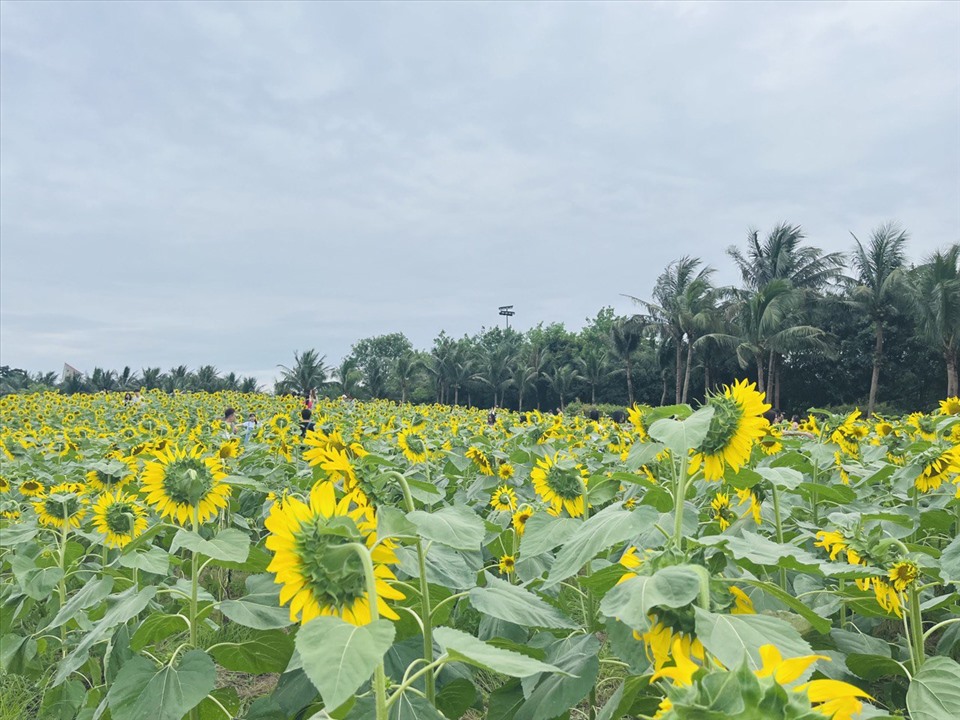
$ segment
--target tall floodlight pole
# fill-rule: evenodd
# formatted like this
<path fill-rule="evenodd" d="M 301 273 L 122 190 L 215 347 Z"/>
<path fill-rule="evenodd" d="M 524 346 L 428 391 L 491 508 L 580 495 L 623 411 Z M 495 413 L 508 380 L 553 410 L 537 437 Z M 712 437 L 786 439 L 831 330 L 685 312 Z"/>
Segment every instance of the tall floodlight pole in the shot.
<path fill-rule="evenodd" d="M 511 304 L 506 306 L 499 306 L 499 315 L 504 316 L 505 318 L 505 327 L 509 329 L 509 323 L 510 317 L 516 314 Z"/>

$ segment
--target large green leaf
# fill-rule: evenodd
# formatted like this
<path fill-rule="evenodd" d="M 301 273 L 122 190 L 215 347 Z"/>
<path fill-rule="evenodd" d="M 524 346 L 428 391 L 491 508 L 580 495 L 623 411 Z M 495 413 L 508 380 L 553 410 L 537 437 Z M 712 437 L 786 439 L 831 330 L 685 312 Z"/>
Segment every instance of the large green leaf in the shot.
<path fill-rule="evenodd" d="M 129 568 L 135 568 L 145 572 L 161 575 L 166 575 L 169 567 L 170 555 L 164 550 L 158 547 L 151 547 L 146 550 L 140 550 L 133 552 L 122 554 L 119 559 L 120 566 Z"/>
<path fill-rule="evenodd" d="M 646 628 L 649 624 L 648 615 L 651 609 L 658 606 L 668 608 L 678 608 L 686 606 L 696 599 L 700 591 L 701 576 L 694 569 L 684 566 L 674 566 L 661 569 L 651 576 L 637 576 L 617 585 L 605 595 L 600 607 L 601 612 L 608 617 L 614 617 L 626 624 L 637 629 Z"/>
<path fill-rule="evenodd" d="M 684 420 L 665 418 L 651 424 L 648 433 L 652 438 L 661 442 L 670 449 L 675 458 L 685 455 L 691 449 L 698 447 L 706 438 L 714 412 L 713 407 L 703 407 Z"/>
<path fill-rule="evenodd" d="M 366 625 L 356 626 L 335 617 L 317 617 L 304 625 L 297 634 L 295 645 L 302 662 L 303 670 L 320 693 L 325 705 L 329 709 L 337 708 L 353 695 L 360 686 L 370 679 L 376 667 L 392 644 L 395 632 L 393 624 L 387 620 L 381 619 Z"/>
<path fill-rule="evenodd" d="M 24 594 L 35 600 L 45 600 L 49 598 L 63 576 L 63 572 L 58 566 L 46 567 L 38 567 L 32 558 L 22 555 L 15 555 L 11 562 L 11 569 Z"/>
<path fill-rule="evenodd" d="M 584 699 L 595 685 L 599 672 L 599 657 L 600 643 L 594 635 L 576 635 L 560 640 L 554 640 L 542 635 L 535 639 L 536 644 L 546 644 L 547 660 L 561 669 L 563 673 L 545 673 L 537 677 L 524 678 L 522 682 L 527 701 L 515 716 L 515 720 L 547 720 L 558 716 Z"/>
<path fill-rule="evenodd" d="M 171 544 L 170 550 L 171 554 L 175 553 L 181 546 L 215 560 L 239 563 L 245 562 L 249 554 L 250 538 L 245 532 L 232 528 L 228 528 L 221 531 L 210 540 L 206 540 L 197 533 L 183 529 L 178 530 Z"/>
<path fill-rule="evenodd" d="M 289 662 L 294 649 L 294 637 L 279 629 L 258 631 L 240 642 L 218 643 L 209 650 L 219 665 L 228 670 L 256 674 L 276 673 L 283 672 Z"/>
<path fill-rule="evenodd" d="M 734 558 L 747 561 L 763 566 L 780 567 L 806 572 L 820 573 L 836 577 L 864 577 L 882 573 L 879 569 L 866 566 L 855 566 L 844 563 L 830 563 L 803 549 L 791 544 L 779 543 L 751 532 L 740 537 L 731 535 L 715 535 L 698 538 L 697 542 L 706 545 L 725 545 Z"/>
<path fill-rule="evenodd" d="M 623 508 L 621 503 L 615 503 L 581 524 L 570 538 L 561 548 L 545 583 L 544 588 L 552 587 L 575 574 L 588 562 L 601 551 L 614 545 L 623 543 L 639 534 L 655 522 L 658 515 L 655 509 L 649 506 L 640 506 L 631 511 Z"/>
<path fill-rule="evenodd" d="M 950 582 L 956 585 L 960 586 L 960 536 L 957 536 L 954 540 L 949 543 L 940 556 L 940 571 L 944 582 Z"/>
<path fill-rule="evenodd" d="M 453 658 L 484 669 L 513 677 L 524 677 L 543 672 L 563 672 L 560 668 L 521 654 L 493 646 L 461 631 L 446 627 L 439 627 L 434 630 L 434 640 Z"/>
<path fill-rule="evenodd" d="M 482 520 L 477 514 L 467 507 L 456 505 L 443 508 L 435 512 L 415 511 L 408 513 L 407 517 L 417 528 L 422 537 L 458 550 L 478 550 L 485 536 L 485 528 Z"/>
<path fill-rule="evenodd" d="M 576 531 L 582 523 L 576 519 L 555 517 L 543 512 L 535 514 L 528 519 L 520 544 L 520 557 L 525 558 L 530 558 L 546 553 L 567 541 Z"/>
<path fill-rule="evenodd" d="M 124 665 L 110 689 L 107 698 L 113 720 L 181 720 L 185 714 L 195 707 L 214 689 L 216 682 L 216 667 L 211 657 L 201 650 L 193 650 L 184 654 L 175 668 L 165 664 L 158 668 L 154 662 L 142 657 L 135 657 Z"/>
<path fill-rule="evenodd" d="M 221 601 L 218 606 L 221 612 L 231 620 L 243 626 L 261 630 L 285 628 L 292 624 L 289 609 L 279 606 L 279 586 L 275 583 L 273 575 L 267 574 L 250 575 L 245 582 L 249 594 L 238 599 Z"/>
<path fill-rule="evenodd" d="M 960 664 L 948 657 L 939 656 L 928 659 L 914 676 L 907 691 L 906 702 L 912 720 L 945 720 L 949 718 L 960 718 Z"/>
<path fill-rule="evenodd" d="M 470 590 L 469 596 L 472 604 L 478 611 L 493 617 L 513 623 L 530 627 L 561 628 L 571 628 L 578 627 L 557 609 L 532 592 L 487 574 L 485 587 L 476 587 Z"/>
<path fill-rule="evenodd" d="M 73 619 L 82 611 L 100 602 L 110 594 L 113 586 L 113 577 L 103 577 L 83 586 L 60 610 L 47 627 L 47 631 L 57 628 Z"/>
<path fill-rule="evenodd" d="M 161 641 L 172 635 L 189 631 L 189 626 L 185 618 L 176 614 L 170 614 L 162 611 L 150 615 L 141 623 L 130 639 L 130 646 L 133 651 L 137 652 Z"/>
<path fill-rule="evenodd" d="M 812 654 L 810 646 L 787 622 L 771 616 L 743 614 L 734 615 L 711 613 L 696 606 L 695 611 L 697 636 L 705 648 L 729 668 L 737 667 L 746 659 L 748 666 L 755 670 L 762 666 L 758 651 L 761 646 L 768 644 L 776 646 L 784 658 L 788 658 Z"/>
<path fill-rule="evenodd" d="M 821 616 L 793 595 L 784 590 L 778 585 L 764 581 L 743 578 L 737 582 L 755 587 L 778 599 L 789 608 L 803 617 L 821 634 L 829 633 L 833 624 L 828 619 Z"/>

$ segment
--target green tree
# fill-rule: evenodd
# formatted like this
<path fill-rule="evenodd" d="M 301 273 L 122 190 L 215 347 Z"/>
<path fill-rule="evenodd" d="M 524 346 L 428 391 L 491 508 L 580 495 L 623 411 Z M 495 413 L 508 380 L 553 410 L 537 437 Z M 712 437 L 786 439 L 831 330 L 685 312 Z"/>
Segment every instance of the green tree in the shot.
<path fill-rule="evenodd" d="M 575 383 L 581 379 L 575 368 L 570 365 L 562 365 L 553 369 L 547 376 L 550 385 L 554 391 L 559 396 L 561 412 L 565 408 L 566 398 L 572 395 Z"/>
<path fill-rule="evenodd" d="M 643 320 L 637 316 L 629 318 L 622 318 L 613 325 L 610 337 L 611 349 L 615 356 L 623 362 L 627 386 L 628 404 L 632 406 L 634 402 L 633 367 L 634 356 L 640 347 L 644 328 Z"/>
<path fill-rule="evenodd" d="M 921 332 L 928 342 L 942 354 L 946 365 L 947 385 L 947 396 L 952 397 L 960 394 L 958 383 L 958 369 L 960 350 L 960 244 L 953 244 L 945 250 L 937 251 L 915 272 L 914 287 L 914 299 L 918 314 Z"/>
<path fill-rule="evenodd" d="M 142 369 L 141 374 L 143 387 L 149 390 L 161 388 L 163 384 L 163 374 L 161 368 L 157 367 L 148 367 Z"/>
<path fill-rule="evenodd" d="M 591 403 L 596 404 L 596 387 L 604 380 L 611 375 L 608 353 L 604 347 L 588 347 L 577 360 L 580 376 L 589 385 L 591 392 Z"/>
<path fill-rule="evenodd" d="M 858 276 L 850 279 L 849 304 L 871 320 L 875 335 L 871 380 L 868 400 L 867 415 L 872 416 L 876 405 L 884 343 L 884 327 L 889 318 L 903 306 L 905 298 L 904 268 L 905 248 L 908 238 L 907 233 L 895 223 L 886 223 L 873 230 L 866 249 L 855 235 L 856 248 L 853 254 L 853 263 Z"/>
<path fill-rule="evenodd" d="M 295 350 L 294 357 L 295 361 L 292 367 L 277 365 L 281 370 L 281 377 L 277 384 L 275 389 L 278 394 L 285 393 L 294 393 L 307 397 L 311 389 L 320 388 L 326 384 L 329 369 L 325 364 L 325 355 L 321 356 L 314 348 L 301 353 Z"/>

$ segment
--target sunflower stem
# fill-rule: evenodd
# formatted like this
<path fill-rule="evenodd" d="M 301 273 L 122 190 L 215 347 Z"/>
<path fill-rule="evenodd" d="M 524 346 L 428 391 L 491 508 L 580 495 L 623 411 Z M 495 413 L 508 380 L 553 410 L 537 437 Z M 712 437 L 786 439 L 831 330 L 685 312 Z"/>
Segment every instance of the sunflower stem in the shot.
<path fill-rule="evenodd" d="M 429 585 L 427 580 L 425 552 L 421 540 L 418 535 L 416 542 L 418 560 L 421 604 L 421 615 L 423 623 L 423 648 L 424 660 L 428 665 L 433 663 L 432 614 Z M 407 480 L 401 473 L 389 470 L 387 474 L 395 477 L 402 490 L 407 511 L 414 512 L 415 506 Z M 436 702 L 436 689 L 435 678 L 433 674 L 428 674 L 425 678 L 425 694 L 428 701 L 435 706 Z M 425 463 L 428 468 L 429 463 Z"/>
<path fill-rule="evenodd" d="M 777 541 L 780 545 L 784 545 L 784 536 L 782 524 L 780 502 L 779 490 L 776 484 L 772 482 L 772 492 L 774 508 L 776 535 Z M 782 567 L 779 570 L 779 581 L 781 589 L 786 590 L 786 569 Z"/>
<path fill-rule="evenodd" d="M 60 577 L 58 583 L 58 592 L 61 610 L 67 601 L 66 582 L 66 553 L 67 541 L 69 530 L 69 513 L 65 505 L 64 507 L 64 522 L 61 529 L 58 565 L 60 571 Z M 62 658 L 65 658 L 67 654 L 66 643 L 66 622 L 60 628 Z"/>
<path fill-rule="evenodd" d="M 913 636 L 913 643 L 916 656 L 914 671 L 915 674 L 922 666 L 925 660 L 925 648 L 919 594 L 915 586 L 910 586 L 908 595 L 909 599 L 910 624 Z"/>
<path fill-rule="evenodd" d="M 352 548 L 360 559 L 363 567 L 367 590 L 367 594 L 371 623 L 379 622 L 378 597 L 375 574 L 369 550 L 362 543 L 351 543 L 346 546 Z M 374 680 L 376 711 L 376 720 L 387 720 L 386 679 L 383 658 L 381 657 L 377 664 L 374 674 Z"/>
<path fill-rule="evenodd" d="M 674 491 L 675 495 L 674 500 L 675 521 L 674 528 L 674 544 L 678 550 L 682 549 L 683 533 L 683 519 L 685 499 L 687 484 L 686 480 L 688 461 L 687 453 L 680 458 L 679 474 L 678 475 L 676 462 L 672 463 L 674 475 Z"/>
<path fill-rule="evenodd" d="M 198 603 L 198 582 L 199 578 L 198 557 L 197 551 L 191 551 L 191 589 L 189 623 L 189 637 L 190 645 L 195 648 L 197 647 L 197 625 Z M 192 509 L 192 525 L 194 533 L 199 534 L 199 507 L 195 504 Z M 196 707 L 190 710 L 190 720 L 197 720 L 199 716 Z"/>

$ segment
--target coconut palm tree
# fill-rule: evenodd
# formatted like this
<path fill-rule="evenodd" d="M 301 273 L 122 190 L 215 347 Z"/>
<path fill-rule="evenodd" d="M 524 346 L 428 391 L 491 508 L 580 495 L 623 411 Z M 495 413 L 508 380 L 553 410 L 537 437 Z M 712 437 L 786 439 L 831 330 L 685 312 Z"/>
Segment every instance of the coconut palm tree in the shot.
<path fill-rule="evenodd" d="M 582 354 L 577 360 L 581 377 L 591 388 L 591 403 L 596 404 L 596 386 L 601 383 L 612 374 L 610 368 L 608 351 L 601 347 L 591 347 Z"/>
<path fill-rule="evenodd" d="M 184 365 L 171 368 L 164 378 L 164 390 L 171 393 L 177 391 L 184 391 L 189 387 L 190 381 L 190 375 L 188 367 Z"/>
<path fill-rule="evenodd" d="M 341 363 L 338 367 L 333 370 L 332 374 L 335 380 L 335 386 L 341 395 L 345 395 L 355 398 L 362 376 L 357 367 L 357 362 L 355 358 L 348 356 Z"/>
<path fill-rule="evenodd" d="M 523 399 L 527 390 L 536 389 L 536 382 L 539 377 L 539 373 L 532 367 L 522 362 L 515 362 L 510 368 L 512 386 L 517 390 L 518 396 L 518 411 L 522 412 L 523 406 Z"/>
<path fill-rule="evenodd" d="M 446 366 L 447 387 L 454 389 L 454 405 L 458 405 L 460 391 L 474 375 L 476 364 L 470 354 L 469 349 L 465 344 L 461 343 L 454 348 L 447 361 Z"/>
<path fill-rule="evenodd" d="M 89 385 L 93 392 L 98 392 L 102 391 L 109 392 L 114 391 L 118 389 L 117 376 L 116 372 L 112 370 L 107 370 L 99 367 L 95 367 L 89 379 Z"/>
<path fill-rule="evenodd" d="M 137 390 L 140 385 L 140 378 L 133 372 L 129 366 L 125 366 L 121 372 L 117 374 L 117 381 L 118 389 L 124 391 Z"/>
<path fill-rule="evenodd" d="M 302 353 L 295 351 L 294 356 L 295 361 L 292 368 L 282 365 L 277 365 L 281 370 L 281 378 L 278 384 L 283 392 L 292 392 L 307 397 L 311 389 L 323 386 L 326 382 L 329 369 L 324 362 L 326 355 L 320 356 L 314 348 Z"/>
<path fill-rule="evenodd" d="M 246 376 L 239 380 L 238 390 L 243 393 L 256 393 L 260 391 L 260 387 L 256 378 L 252 376 Z"/>
<path fill-rule="evenodd" d="M 925 264 L 916 269 L 914 281 L 914 302 L 917 310 L 921 332 L 944 356 L 947 374 L 947 397 L 957 396 L 960 391 L 958 384 L 958 367 L 960 363 L 960 244 L 954 244 L 942 251 L 938 251 L 931 255 Z"/>
<path fill-rule="evenodd" d="M 512 383 L 510 368 L 512 364 L 512 359 L 509 348 L 503 344 L 486 349 L 481 355 L 479 371 L 474 374 L 472 378 L 489 386 L 494 391 L 494 406 L 499 406 L 502 402 L 506 391 Z"/>
<path fill-rule="evenodd" d="M 643 319 L 638 316 L 634 316 L 630 318 L 620 318 L 612 327 L 610 339 L 612 353 L 624 363 L 624 370 L 626 376 L 628 395 L 628 405 L 634 405 L 633 371 L 633 356 L 640 347 L 644 325 Z"/>
<path fill-rule="evenodd" d="M 555 368 L 546 376 L 550 385 L 560 398 L 560 406 L 561 412 L 565 407 L 565 399 L 572 394 L 573 388 L 575 383 L 582 379 L 573 366 L 569 365 L 565 365 Z"/>
<path fill-rule="evenodd" d="M 414 381 L 421 368 L 422 363 L 415 353 L 408 351 L 397 357 L 394 364 L 394 374 L 401 391 L 401 403 L 406 403 L 408 391 L 410 386 Z"/>
<path fill-rule="evenodd" d="M 163 381 L 163 374 L 161 368 L 157 367 L 148 367 L 142 369 L 141 373 L 143 386 L 148 390 L 156 389 L 162 387 Z"/>
<path fill-rule="evenodd" d="M 204 365 L 197 369 L 193 378 L 193 386 L 195 390 L 207 392 L 215 392 L 219 390 L 222 382 L 217 368 L 211 365 Z"/>
<path fill-rule="evenodd" d="M 853 264 L 858 276 L 848 279 L 849 295 L 847 303 L 869 318 L 873 324 L 875 338 L 871 382 L 868 399 L 867 415 L 872 416 L 876 404 L 884 342 L 884 321 L 904 306 L 905 296 L 904 249 L 909 236 L 898 224 L 890 222 L 882 225 L 873 230 L 866 248 L 852 232 L 856 245 L 853 255 Z"/>

